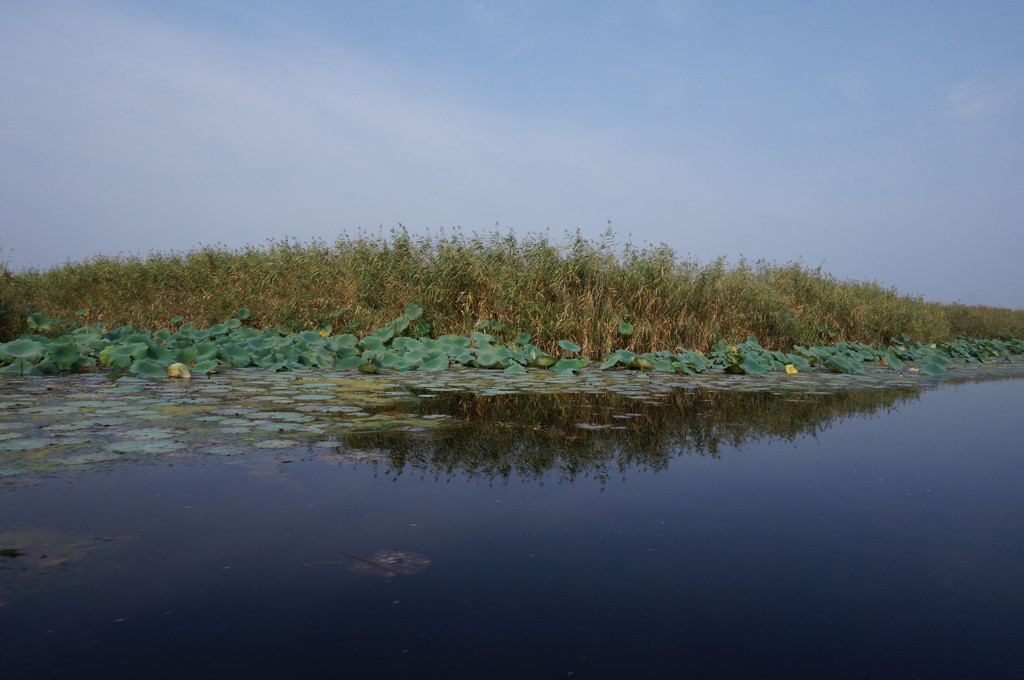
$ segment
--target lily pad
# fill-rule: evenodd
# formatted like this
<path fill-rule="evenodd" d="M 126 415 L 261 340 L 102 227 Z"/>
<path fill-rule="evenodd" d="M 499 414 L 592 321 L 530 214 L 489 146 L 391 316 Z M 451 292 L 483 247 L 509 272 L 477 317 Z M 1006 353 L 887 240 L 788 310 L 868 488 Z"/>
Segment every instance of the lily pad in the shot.
<path fill-rule="evenodd" d="M 253 442 L 252 446 L 263 449 L 277 449 L 293 447 L 297 445 L 296 441 L 281 439 L 269 439 Z"/>

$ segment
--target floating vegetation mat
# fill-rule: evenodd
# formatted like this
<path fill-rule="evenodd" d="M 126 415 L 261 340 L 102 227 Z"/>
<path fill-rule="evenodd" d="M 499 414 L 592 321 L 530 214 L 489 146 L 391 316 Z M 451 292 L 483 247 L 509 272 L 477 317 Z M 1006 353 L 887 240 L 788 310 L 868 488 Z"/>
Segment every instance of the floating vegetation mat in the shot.
<path fill-rule="evenodd" d="M 125 461 L 204 459 L 262 454 L 303 456 L 349 464 L 389 464 L 393 469 L 405 466 L 499 474 L 512 468 L 490 454 L 460 463 L 451 459 L 453 448 L 478 451 L 491 447 L 523 449 L 523 437 L 562 442 L 607 443 L 611 450 L 651 439 L 653 430 L 666 429 L 673 434 L 656 456 L 668 455 L 671 446 L 714 452 L 719 442 L 758 435 L 787 436 L 810 432 L 847 411 L 862 412 L 892 403 L 894 389 L 907 399 L 923 387 L 953 380 L 1023 375 L 1019 364 L 972 365 L 957 368 L 947 377 L 879 369 L 860 374 L 818 373 L 745 375 L 703 374 L 693 376 L 645 375 L 630 371 L 587 371 L 569 376 L 533 369 L 518 375 L 462 367 L 439 373 L 405 372 L 369 375 L 327 370 L 304 370 L 278 373 L 255 369 L 238 369 L 192 380 L 159 381 L 99 374 L 0 379 L 0 481 L 93 468 Z M 862 396 L 877 391 L 879 398 Z"/>
<path fill-rule="evenodd" d="M 5 569 L 36 571 L 44 571 L 71 562 L 79 561 L 88 555 L 98 546 L 108 543 L 116 543 L 139 540 L 135 536 L 102 537 L 78 536 L 58 531 L 27 529 L 0 532 L 0 568 Z"/>
<path fill-rule="evenodd" d="M 352 573 L 389 578 L 400 576 L 408 576 L 425 570 L 432 564 L 432 560 L 428 557 L 417 552 L 392 548 L 379 550 L 368 558 L 342 551 L 342 554 L 356 561 L 349 569 Z"/>

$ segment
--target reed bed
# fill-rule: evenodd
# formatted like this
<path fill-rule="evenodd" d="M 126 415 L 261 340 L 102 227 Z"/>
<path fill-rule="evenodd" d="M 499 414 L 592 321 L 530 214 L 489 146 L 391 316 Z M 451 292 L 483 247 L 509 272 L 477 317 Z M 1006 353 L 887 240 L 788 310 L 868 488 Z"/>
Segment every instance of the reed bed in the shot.
<path fill-rule="evenodd" d="M 732 343 L 754 334 L 766 349 L 779 349 L 844 340 L 878 345 L 906 332 L 914 342 L 935 342 L 959 337 L 998 338 L 1024 335 L 1024 310 L 928 302 L 874 282 L 840 281 L 820 269 L 796 264 L 716 260 L 706 264 L 678 257 L 668 246 L 618 244 L 611 233 L 596 241 L 570 234 L 557 243 L 544 233 L 519 238 L 510 233 L 412 235 L 401 228 L 388 233 L 343 235 L 334 242 L 283 240 L 237 249 L 209 245 L 182 252 L 102 256 L 40 270 L 12 272 L 0 264 L 0 339 L 7 340 L 27 331 L 26 318 L 34 311 L 65 320 L 154 329 L 170 326 L 177 315 L 203 328 L 231 317 L 242 307 L 252 311 L 247 324 L 262 328 L 313 329 L 367 333 L 399 316 L 411 301 L 423 306 L 432 334 L 468 335 L 483 320 L 500 323 L 500 335 L 530 332 L 537 346 L 550 351 L 560 339 L 571 339 L 593 358 L 620 348 L 641 352 L 682 347 L 707 351 L 720 335 Z M 631 336 L 618 332 L 622 321 L 633 325 Z"/>

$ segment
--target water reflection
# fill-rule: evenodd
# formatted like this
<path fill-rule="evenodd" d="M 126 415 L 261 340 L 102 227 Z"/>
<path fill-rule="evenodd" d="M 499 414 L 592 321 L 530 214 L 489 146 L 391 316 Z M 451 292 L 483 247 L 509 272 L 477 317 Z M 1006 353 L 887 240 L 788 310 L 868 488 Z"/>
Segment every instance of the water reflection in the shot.
<path fill-rule="evenodd" d="M 1020 666 L 1024 518 L 1017 422 L 1024 380 L 932 391 L 932 380 L 825 377 L 777 382 L 713 377 L 697 381 L 646 381 L 627 375 L 565 381 L 539 376 L 514 384 L 468 372 L 425 381 L 421 376 L 272 375 L 240 372 L 190 384 L 132 383 L 115 388 L 94 379 L 0 384 L 1 455 L 10 482 L 0 494 L 0 652 L 10 677 L 107 675 L 111 677 L 691 677 L 1010 677 Z M 628 483 L 604 483 L 618 474 Z"/>
<path fill-rule="evenodd" d="M 762 438 L 787 440 L 818 434 L 837 420 L 886 412 L 944 382 L 1018 375 L 1017 365 L 966 370 L 945 380 L 881 372 L 857 375 L 643 377 L 627 373 L 593 373 L 567 378 L 540 371 L 513 378 L 498 372 L 473 370 L 379 376 L 314 371 L 276 374 L 259 371 L 230 371 L 207 380 L 180 381 L 117 380 L 95 376 L 0 381 L 0 480 L 14 482 L 40 475 L 66 474 L 119 465 L 126 461 L 161 462 L 244 456 L 272 460 L 275 454 L 371 465 L 392 476 L 411 469 L 436 478 L 464 475 L 476 478 L 533 480 L 552 473 L 569 482 L 580 476 L 602 479 L 634 469 L 662 471 L 679 454 L 719 457 L 723 447 L 739 447 Z"/>
<path fill-rule="evenodd" d="M 790 441 L 822 432 L 838 420 L 884 413 L 920 396 L 920 388 L 881 389 L 812 394 L 677 388 L 660 397 L 629 398 L 613 394 L 484 395 L 469 393 L 449 393 L 418 406 L 424 412 L 449 414 L 472 427 L 455 428 L 428 438 L 404 436 L 400 433 L 346 435 L 343 440 L 354 449 L 388 452 L 385 470 L 396 475 L 411 469 L 438 478 L 462 475 L 479 478 L 536 480 L 554 473 L 562 480 L 571 481 L 580 476 L 602 480 L 632 470 L 657 471 L 666 468 L 672 459 L 684 454 L 718 457 L 724 447 L 737 448 L 764 438 Z"/>

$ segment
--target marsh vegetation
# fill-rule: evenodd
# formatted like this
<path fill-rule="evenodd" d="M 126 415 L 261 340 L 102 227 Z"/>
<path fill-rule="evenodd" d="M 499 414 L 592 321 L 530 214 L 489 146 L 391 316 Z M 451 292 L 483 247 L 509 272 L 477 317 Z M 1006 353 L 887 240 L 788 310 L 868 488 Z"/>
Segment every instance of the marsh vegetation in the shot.
<path fill-rule="evenodd" d="M 0 273 L 0 341 L 34 330 L 27 323 L 33 312 L 60 319 L 152 330 L 177 327 L 175 316 L 204 329 L 234 317 L 237 309 L 251 309 L 248 325 L 257 328 L 361 333 L 386 326 L 414 301 L 423 307 L 432 335 L 470 336 L 484 319 L 497 324 L 511 338 L 519 332 L 530 333 L 534 346 L 553 354 L 560 340 L 569 339 L 580 346 L 580 355 L 599 358 L 621 348 L 639 354 L 680 347 L 708 353 L 720 338 L 734 344 L 754 335 L 767 350 L 789 351 L 793 346 L 853 342 L 877 346 L 905 333 L 911 341 L 928 344 L 963 337 L 1004 339 L 1024 335 L 1024 310 L 929 302 L 874 282 L 837 280 L 820 269 L 797 264 L 716 260 L 707 264 L 680 257 L 668 247 L 619 243 L 610 232 L 597 242 L 574 234 L 557 243 L 545 235 L 439 233 L 417 236 L 400 229 L 389 234 L 342 236 L 334 242 L 282 240 L 233 250 L 215 246 L 146 256 L 104 255 L 47 269 Z"/>

